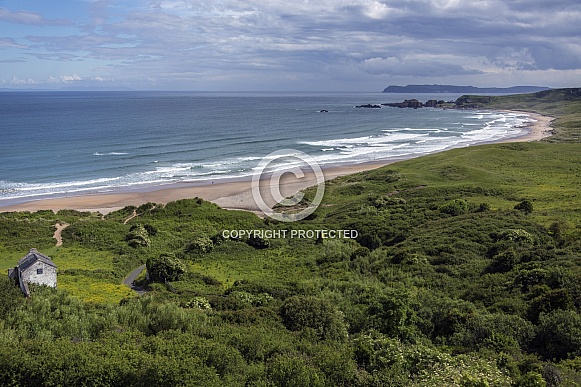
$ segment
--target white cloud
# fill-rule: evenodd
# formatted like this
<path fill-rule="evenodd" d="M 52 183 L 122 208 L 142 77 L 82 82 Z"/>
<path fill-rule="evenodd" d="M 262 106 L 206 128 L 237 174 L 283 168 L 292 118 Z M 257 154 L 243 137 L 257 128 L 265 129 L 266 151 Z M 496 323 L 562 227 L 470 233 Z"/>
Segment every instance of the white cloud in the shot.
<path fill-rule="evenodd" d="M 26 46 L 18 44 L 13 38 L 7 37 L 0 37 L 0 48 L 16 47 L 17 48 L 25 48 Z"/>
<path fill-rule="evenodd" d="M 61 81 L 61 82 L 66 83 L 83 80 L 83 79 L 76 74 L 72 74 L 74 75 L 70 75 L 62 76 L 60 77 Z"/>
<path fill-rule="evenodd" d="M 69 25 L 73 24 L 70 21 L 62 19 L 56 20 L 52 20 L 43 18 L 40 14 L 31 12 L 24 11 L 20 11 L 12 12 L 5 8 L 0 7 L 0 20 L 13 23 L 19 24 L 56 26 L 57 25 Z"/>
<path fill-rule="evenodd" d="M 22 85 L 34 85 L 38 84 L 32 79 L 21 79 L 13 75 L 9 83 L 11 85 L 21 86 Z"/>

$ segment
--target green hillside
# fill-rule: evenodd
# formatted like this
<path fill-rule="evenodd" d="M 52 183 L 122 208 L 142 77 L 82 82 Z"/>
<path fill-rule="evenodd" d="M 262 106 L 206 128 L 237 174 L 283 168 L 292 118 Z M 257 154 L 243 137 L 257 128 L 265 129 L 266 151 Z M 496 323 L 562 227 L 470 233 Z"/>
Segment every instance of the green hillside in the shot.
<path fill-rule="evenodd" d="M 128 207 L 103 217 L 74 211 L 23 213 L 0 213 L 0 267 L 4 272 L 33 246 L 53 258 L 59 269 L 59 289 L 34 288 L 32 297 L 26 300 L 4 274 L 0 279 L 0 381 L 7 386 L 72 385 L 255 386 L 581 386 L 581 178 L 580 127 L 574 125 L 581 110 L 580 98 L 568 89 L 478 100 L 474 96 L 462 97 L 488 107 L 530 110 L 558 116 L 558 135 L 544 142 L 493 144 L 452 150 L 329 181 L 321 207 L 305 220 L 291 224 L 261 219 L 249 212 L 224 210 L 198 198 L 157 205 L 150 202 L 138 208 Z M 131 270 L 147 262 L 153 280 L 137 279 L 149 292 L 139 296 L 120 283 Z M 291 231 L 357 230 L 357 239 L 290 238 Z M 285 238 L 224 238 L 224 230 L 288 231 Z M 52 236 L 56 222 L 67 222 L 62 246 L 56 247 Z M 306 199 L 313 198 L 314 190 L 306 190 Z M 138 216 L 126 222 L 135 210 Z"/>

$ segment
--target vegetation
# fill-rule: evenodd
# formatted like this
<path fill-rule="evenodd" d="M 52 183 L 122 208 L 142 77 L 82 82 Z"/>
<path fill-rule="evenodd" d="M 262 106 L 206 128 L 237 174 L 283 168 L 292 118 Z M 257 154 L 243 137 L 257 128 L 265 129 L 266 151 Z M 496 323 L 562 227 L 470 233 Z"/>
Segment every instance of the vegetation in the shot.
<path fill-rule="evenodd" d="M 327 184 L 323 205 L 304 221 L 288 224 L 260 218 L 244 211 L 227 211 L 200 199 L 179 200 L 163 206 L 151 203 L 138 207 L 128 207 L 104 216 L 73 211 L 0 214 L 0 268 L 8 269 L 33 246 L 53 258 L 59 269 L 59 289 L 32 286 L 33 297 L 25 299 L 6 275 L 0 276 L 0 381 L 7 386 L 69 385 L 278 386 L 581 386 L 581 260 L 581 163 L 578 143 L 572 143 L 581 130 L 571 127 L 546 142 L 485 145 L 454 150 L 389 165 L 383 168 L 335 179 Z M 321 230 L 357 230 L 358 238 L 225 238 L 222 230 Z M 138 296 L 120 283 L 133 268 L 148 263 L 151 292 Z M 568 111 L 560 113 L 545 100 L 533 108 L 551 110 L 563 122 L 581 103 L 566 101 Z M 63 232 L 63 246 L 56 247 L 52 236 L 56 222 L 71 224 Z M 527 97 L 512 97 L 524 110 Z M 313 197 L 314 190 L 306 190 L 305 197 Z"/>

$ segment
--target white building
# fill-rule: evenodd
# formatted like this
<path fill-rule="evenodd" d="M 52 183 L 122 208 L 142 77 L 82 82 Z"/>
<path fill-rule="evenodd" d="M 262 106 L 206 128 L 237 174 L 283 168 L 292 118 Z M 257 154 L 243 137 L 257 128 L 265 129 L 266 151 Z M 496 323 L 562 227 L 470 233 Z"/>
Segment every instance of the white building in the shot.
<path fill-rule="evenodd" d="M 29 252 L 27 255 L 19 260 L 17 266 L 13 269 L 9 269 L 8 275 L 16 281 L 17 281 L 21 289 L 26 296 L 31 296 L 27 285 L 30 283 L 45 285 L 56 288 L 57 284 L 57 275 L 56 271 L 57 267 L 49 257 L 42 254 L 33 248 Z"/>

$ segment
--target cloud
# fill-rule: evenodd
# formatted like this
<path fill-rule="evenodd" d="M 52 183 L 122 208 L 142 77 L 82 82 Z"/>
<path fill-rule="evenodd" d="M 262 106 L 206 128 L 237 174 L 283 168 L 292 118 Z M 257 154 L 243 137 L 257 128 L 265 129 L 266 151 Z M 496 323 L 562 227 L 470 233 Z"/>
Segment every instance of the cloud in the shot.
<path fill-rule="evenodd" d="M 65 53 L 57 52 L 51 53 L 27 53 L 30 55 L 38 59 L 45 60 L 64 62 L 83 61 L 82 56 Z"/>
<path fill-rule="evenodd" d="M 63 83 L 67 83 L 75 81 L 79 81 L 83 79 L 76 74 L 72 74 L 74 75 L 61 76 L 60 78 Z"/>
<path fill-rule="evenodd" d="M 54 84 L 67 84 L 79 81 L 83 81 L 83 78 L 82 78 L 76 74 L 72 74 L 74 75 L 65 75 L 56 77 L 51 75 L 46 81 L 41 83 Z"/>
<path fill-rule="evenodd" d="M 0 7 L 0 20 L 18 24 L 36 25 L 43 26 L 61 26 L 72 25 L 72 22 L 63 19 L 53 20 L 43 18 L 40 14 L 31 12 L 24 11 L 20 11 L 12 12 L 5 8 Z"/>
<path fill-rule="evenodd" d="M 13 38 L 7 37 L 0 37 L 0 49 L 5 48 L 11 47 L 14 48 L 14 47 L 19 48 L 25 48 L 26 46 L 18 44 Z"/>
<path fill-rule="evenodd" d="M 15 85 L 19 86 L 24 85 L 35 85 L 38 83 L 37 82 L 30 78 L 28 79 L 21 79 L 15 76 L 12 76 L 11 80 L 8 83 L 11 85 Z"/>
<path fill-rule="evenodd" d="M 465 68 L 459 65 L 449 63 L 445 63 L 435 60 L 421 60 L 407 59 L 401 60 L 395 57 L 382 58 L 378 57 L 363 60 L 360 66 L 362 70 L 371 74 L 384 75 L 425 76 L 443 77 L 451 75 L 481 74 L 482 71 Z"/>
<path fill-rule="evenodd" d="M 21 44 L 25 43 L 30 60 L 63 62 L 85 80 L 98 76 L 146 85 L 178 84 L 184 87 L 202 82 L 247 82 L 247 87 L 267 87 L 288 80 L 287 85 L 311 87 L 314 79 L 324 86 L 344 81 L 337 74 L 372 85 L 386 76 L 463 79 L 474 80 L 521 71 L 530 73 L 581 69 L 581 47 L 578 24 L 581 19 L 581 4 L 570 0 L 512 0 L 466 1 L 456 0 L 305 0 L 290 2 L 286 0 L 224 0 L 211 2 L 188 0 L 157 0 L 149 2 L 129 1 L 123 2 L 91 1 L 85 23 L 77 25 L 77 32 L 66 35 L 53 29 L 36 29 L 25 38 L 16 39 Z M 58 22 L 46 20 L 39 14 L 24 11 L 12 12 L 0 7 L 0 20 L 39 25 Z M 0 41 L 0 48 L 13 47 L 16 41 L 12 36 Z M 528 75 L 534 84 L 539 78 Z M 45 74 L 34 79 L 47 79 Z"/>

